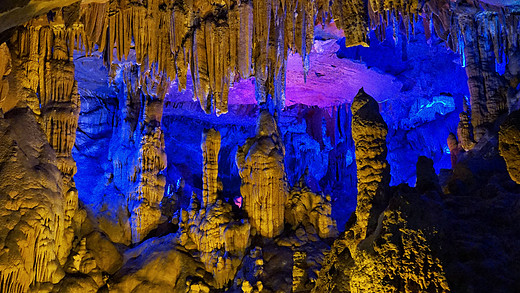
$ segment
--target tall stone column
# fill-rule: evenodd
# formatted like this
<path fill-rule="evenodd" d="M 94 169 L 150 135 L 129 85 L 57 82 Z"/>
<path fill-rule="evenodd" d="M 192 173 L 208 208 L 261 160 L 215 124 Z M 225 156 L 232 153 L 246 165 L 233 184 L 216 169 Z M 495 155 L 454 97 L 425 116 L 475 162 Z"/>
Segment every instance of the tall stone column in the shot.
<path fill-rule="evenodd" d="M 212 128 L 212 129 L 203 130 L 201 147 L 203 155 L 203 203 L 204 207 L 210 206 L 216 202 L 220 184 L 218 178 L 218 159 L 221 141 L 221 137 L 219 132 Z"/>
<path fill-rule="evenodd" d="M 241 189 L 241 194 L 243 198 L 244 208 L 248 214 L 251 225 L 256 229 L 257 233 L 265 237 L 274 237 L 278 235 L 283 231 L 284 223 L 284 210 L 287 197 L 287 184 L 285 178 L 285 174 L 283 160 L 285 154 L 285 150 L 280 137 L 278 127 L 270 113 L 266 110 L 262 110 L 257 123 L 256 136 L 248 139 L 244 145 L 238 148 L 236 157 L 236 161 L 242 181 Z"/>
<path fill-rule="evenodd" d="M 358 191 L 356 212 L 357 224 L 360 230 L 355 232 L 360 234 L 355 236 L 356 240 L 359 237 L 364 238 L 367 232 L 368 226 L 378 219 L 371 219 L 369 215 L 374 214 L 373 209 L 377 207 L 379 202 L 384 200 L 384 191 L 388 187 L 390 180 L 390 167 L 386 159 L 387 152 L 386 139 L 388 128 L 386 123 L 383 119 L 379 112 L 379 107 L 378 102 L 361 89 L 354 99 L 351 107 L 352 111 L 352 133 L 355 146 L 355 152 L 357 169 L 358 185 L 357 187 Z"/>
<path fill-rule="evenodd" d="M 27 103 L 34 113 L 39 114 L 39 121 L 49 143 L 55 151 L 57 159 L 57 166 L 61 173 L 63 181 L 62 189 L 64 198 L 64 233 L 56 235 L 59 248 L 58 255 L 61 263 L 65 262 L 71 247 L 74 234 L 72 223 L 73 218 L 78 208 L 78 196 L 73 177 L 76 172 L 76 164 L 72 157 L 72 149 L 74 145 L 80 109 L 80 100 L 74 75 L 73 53 L 80 36 L 83 32 L 83 25 L 70 21 L 62 10 L 57 10 L 51 19 L 47 16 L 35 18 L 19 29 L 12 41 L 17 49 L 17 53 L 25 73 L 24 86 L 38 94 L 38 98 L 28 99 Z"/>
<path fill-rule="evenodd" d="M 129 195 L 129 201 L 128 206 L 130 213 L 130 222 L 132 234 L 132 243 L 139 243 L 148 233 L 158 226 L 161 215 L 160 204 L 163 197 L 166 181 L 165 176 L 159 173 L 166 168 L 167 160 L 165 150 L 164 135 L 161 128 L 164 96 L 168 84 L 167 79 L 163 74 L 154 75 L 148 72 L 145 77 L 141 82 L 141 88 L 138 90 L 144 102 L 144 112 L 141 120 L 140 127 L 135 131 L 140 131 L 140 135 L 138 164 L 135 171 L 135 184 Z"/>

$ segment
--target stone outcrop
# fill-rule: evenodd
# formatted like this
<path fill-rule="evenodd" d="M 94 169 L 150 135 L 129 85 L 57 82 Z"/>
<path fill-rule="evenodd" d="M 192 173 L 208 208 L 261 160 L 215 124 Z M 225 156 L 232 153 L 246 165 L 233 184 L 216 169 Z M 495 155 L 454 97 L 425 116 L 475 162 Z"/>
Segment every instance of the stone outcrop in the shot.
<path fill-rule="evenodd" d="M 205 272 L 203 264 L 195 260 L 187 251 L 180 247 L 174 237 L 174 233 L 163 237 L 146 240 L 140 245 L 132 249 L 126 251 L 124 255 L 124 263 L 122 267 L 113 277 L 107 285 L 111 292 L 170 292 L 174 293 L 179 292 L 209 292 L 209 289 L 213 282 L 211 275 Z"/>
<path fill-rule="evenodd" d="M 383 208 L 385 193 L 390 181 L 390 167 L 386 160 L 387 149 L 386 146 L 386 137 L 388 129 L 387 125 L 379 113 L 379 107 L 378 103 L 361 89 L 354 99 L 351 107 L 352 111 L 352 134 L 355 145 L 355 149 L 358 183 L 357 187 L 358 191 L 356 213 L 356 225 L 360 230 L 352 232 L 356 233 L 353 237 L 363 239 L 366 235 L 370 225 L 373 230 L 377 217 L 370 217 L 379 209 Z"/>
<path fill-rule="evenodd" d="M 305 226 L 311 225 L 317 232 L 319 237 L 323 239 L 337 237 L 338 233 L 335 220 L 332 217 L 331 213 L 332 209 L 331 204 L 331 198 L 327 195 L 313 193 L 304 183 L 304 177 L 303 175 L 298 184 L 291 189 L 288 198 L 285 213 L 286 222 L 290 224 L 296 230 L 300 225 Z"/>
<path fill-rule="evenodd" d="M 508 117 L 502 124 L 500 127 L 499 138 L 499 146 L 500 154 L 505 160 L 510 177 L 518 184 L 520 184 L 520 110 L 511 113 Z"/>
<path fill-rule="evenodd" d="M 287 198 L 287 186 L 285 178 L 283 159 L 285 152 L 275 120 L 267 110 L 262 110 L 258 119 L 255 137 L 247 139 L 245 144 L 237 149 L 236 162 L 242 182 L 240 190 L 243 198 L 243 208 L 247 213 L 252 227 L 256 230 L 258 234 L 267 237 L 274 237 L 278 235 L 283 231 L 284 221 L 285 206 Z"/>

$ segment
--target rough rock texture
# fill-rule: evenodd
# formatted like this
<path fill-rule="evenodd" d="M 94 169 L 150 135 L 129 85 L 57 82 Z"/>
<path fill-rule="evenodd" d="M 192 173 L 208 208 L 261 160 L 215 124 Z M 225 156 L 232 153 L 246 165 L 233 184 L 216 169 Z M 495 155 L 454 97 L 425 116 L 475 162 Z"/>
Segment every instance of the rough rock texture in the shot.
<path fill-rule="evenodd" d="M 65 220 L 64 224 L 66 228 L 65 242 L 71 245 L 74 234 L 72 224 L 73 218 L 78 208 L 78 196 L 73 177 L 76 172 L 76 164 L 72 157 L 72 150 L 75 140 L 80 107 L 80 101 L 74 76 L 74 65 L 72 58 L 78 36 L 82 30 L 82 24 L 67 23 L 67 14 L 60 10 L 50 22 L 47 17 L 35 18 L 18 30 L 12 41 L 16 46 L 16 53 L 26 76 L 24 86 L 38 94 L 37 104 L 29 105 L 35 113 L 41 113 L 40 119 L 42 127 L 50 144 L 55 151 L 58 162 L 58 168 L 62 174 L 65 199 Z M 60 255 L 61 263 L 67 257 L 70 245 Z"/>
<path fill-rule="evenodd" d="M 300 225 L 306 226 L 311 224 L 317 232 L 320 238 L 326 239 L 327 238 L 337 237 L 338 233 L 336 225 L 336 221 L 332 218 L 331 198 L 322 194 L 314 194 L 304 183 L 304 177 L 303 175 L 298 185 L 294 186 L 289 193 L 285 213 L 286 222 L 292 225 L 293 229 L 295 229 Z"/>
<path fill-rule="evenodd" d="M 520 111 L 515 111 L 510 114 L 500 127 L 499 138 L 499 146 L 500 154 L 505 160 L 510 177 L 518 184 L 520 184 Z"/>
<path fill-rule="evenodd" d="M 387 125 L 379 113 L 379 104 L 361 89 L 354 99 L 351 107 L 352 111 L 352 133 L 355 144 L 355 149 L 358 183 L 358 191 L 356 213 L 356 225 L 360 230 L 354 232 L 356 238 L 362 239 L 366 236 L 370 225 L 372 230 L 378 218 L 371 218 L 374 212 L 384 207 L 379 206 L 384 202 L 385 190 L 388 186 L 390 181 L 390 167 L 386 160 L 387 149 L 386 145 Z"/>
<path fill-rule="evenodd" d="M 137 247 L 126 251 L 124 255 L 124 262 L 123 266 L 115 275 L 108 285 L 110 292 L 209 292 L 209 286 L 213 282 L 211 276 L 206 273 L 201 263 L 196 261 L 189 253 L 177 245 L 177 241 L 173 233 L 164 237 L 149 239 Z"/>
<path fill-rule="evenodd" d="M 58 283 L 64 274 L 59 261 L 59 252 L 70 248 L 70 244 L 64 242 L 65 204 L 61 174 L 57 167 L 57 160 L 54 152 L 32 113 L 29 109 L 14 109 L 0 119 L 1 138 L 0 151 L 0 183 L 1 203 L 0 218 L 1 224 L 0 241 L 1 245 L 0 254 L 0 292 L 27 292 L 31 285 L 37 287 L 41 283 Z"/>
<path fill-rule="evenodd" d="M 473 128 L 470 122 L 469 116 L 467 112 L 466 111 L 459 113 L 459 123 L 457 127 L 457 135 L 460 140 L 460 145 L 463 149 L 467 151 L 473 148 L 475 144 L 475 143 L 473 139 Z"/>
<path fill-rule="evenodd" d="M 416 198 L 411 197 L 400 190 L 390 191 L 388 187 L 389 180 L 385 141 L 386 133 L 386 125 L 379 113 L 378 104 L 361 89 L 352 104 L 352 127 L 356 151 L 356 162 L 358 170 L 358 204 L 355 214 L 347 225 L 347 231 L 336 241 L 325 259 L 313 292 L 449 292 L 449 287 L 440 260 L 435 256 L 431 246 L 434 233 L 420 226 L 414 225 L 424 212 L 417 209 L 421 205 Z M 431 173 L 432 165 L 425 170 L 417 171 L 418 184 L 421 189 L 428 189 L 437 177 Z M 417 166 L 428 165 L 421 159 Z"/>
<path fill-rule="evenodd" d="M 285 150 L 279 135 L 278 127 L 274 119 L 266 109 L 260 112 L 258 120 L 255 137 L 247 139 L 245 144 L 237 149 L 236 162 L 242 182 L 240 190 L 243 198 L 243 206 L 249 217 L 252 228 L 256 229 L 257 233 L 265 237 L 273 237 L 278 235 L 283 231 L 285 206 L 287 199 L 287 188 L 283 160 L 285 154 Z"/>
<path fill-rule="evenodd" d="M 201 146 L 203 155 L 203 205 L 206 206 L 212 205 L 216 202 L 218 194 L 222 189 L 218 177 L 218 159 L 220 148 L 220 144 L 221 140 L 220 133 L 213 129 L 209 129 L 203 133 L 202 142 Z"/>
<path fill-rule="evenodd" d="M 7 77 L 11 72 L 12 65 L 11 60 L 11 55 L 8 47 L 6 43 L 2 43 L 0 46 L 0 105 L 3 105 L 8 95 L 9 91 L 9 83 Z M 2 107 L 2 111 L 6 112 L 6 108 Z"/>
<path fill-rule="evenodd" d="M 203 180 L 204 184 L 203 197 L 204 201 L 202 207 L 194 192 L 188 211 L 182 211 L 179 235 L 182 245 L 187 249 L 196 250 L 196 253 L 204 265 L 206 270 L 213 275 L 216 288 L 224 288 L 229 281 L 233 279 L 250 243 L 250 232 L 251 226 L 247 219 L 235 220 L 231 205 L 219 198 L 220 187 L 218 185 L 218 161 L 220 146 L 220 133 L 214 129 L 203 130 L 201 147 L 203 151 Z"/>

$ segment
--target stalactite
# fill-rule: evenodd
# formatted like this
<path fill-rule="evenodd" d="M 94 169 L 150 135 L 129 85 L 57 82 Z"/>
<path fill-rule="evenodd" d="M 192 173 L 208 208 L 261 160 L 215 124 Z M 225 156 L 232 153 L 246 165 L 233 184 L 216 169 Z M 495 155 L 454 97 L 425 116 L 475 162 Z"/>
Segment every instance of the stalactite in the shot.
<path fill-rule="evenodd" d="M 285 204 L 287 199 L 287 187 L 284 168 L 283 159 L 285 152 L 276 123 L 268 111 L 262 110 L 258 119 L 256 133 L 255 137 L 247 139 L 245 145 L 239 147 L 236 157 L 236 161 L 242 181 L 240 190 L 244 201 L 243 206 L 248 214 L 252 227 L 256 229 L 257 233 L 265 237 L 274 237 L 278 235 L 283 231 L 284 221 Z"/>

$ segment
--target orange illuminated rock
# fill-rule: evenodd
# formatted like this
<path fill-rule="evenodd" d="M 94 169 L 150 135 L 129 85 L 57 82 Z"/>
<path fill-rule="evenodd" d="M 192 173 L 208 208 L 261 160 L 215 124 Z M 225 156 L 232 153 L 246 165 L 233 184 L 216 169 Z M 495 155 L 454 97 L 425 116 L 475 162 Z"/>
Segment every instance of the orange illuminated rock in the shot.
<path fill-rule="evenodd" d="M 189 249 L 197 249 L 199 257 L 208 272 L 212 274 L 217 288 L 223 288 L 229 281 L 233 279 L 240 265 L 246 249 L 250 243 L 250 232 L 251 226 L 247 220 L 236 221 L 233 217 L 232 206 L 218 197 L 221 189 L 221 184 L 218 179 L 218 159 L 220 147 L 220 133 L 214 129 L 209 129 L 203 131 L 201 147 L 203 151 L 203 180 L 204 184 L 203 197 L 204 201 L 202 207 L 195 192 L 192 197 L 189 210 L 182 212 L 182 220 L 180 226 L 180 244 Z"/>
<path fill-rule="evenodd" d="M 331 214 L 332 210 L 330 196 L 326 196 L 322 194 L 313 193 L 304 183 L 304 177 L 303 175 L 298 184 L 291 189 L 287 203 L 285 213 L 286 222 L 291 224 L 294 229 L 300 225 L 306 226 L 311 224 L 317 232 L 320 238 L 328 238 L 337 237 L 338 233 L 335 220 L 333 219 Z"/>
<path fill-rule="evenodd" d="M 361 230 L 354 232 L 360 234 L 354 236 L 364 238 L 366 235 L 368 226 L 375 224 L 377 217 L 371 217 L 371 213 L 375 208 L 380 209 L 380 205 L 384 202 L 385 193 L 390 181 L 390 167 L 386 159 L 387 152 L 386 139 L 388 128 L 385 122 L 379 112 L 379 107 L 378 102 L 361 89 L 353 101 L 351 108 L 352 112 L 352 134 L 355 145 L 355 151 L 357 170 L 358 183 L 357 187 L 358 191 L 356 212 L 356 226 Z"/>
<path fill-rule="evenodd" d="M 510 177 L 518 184 L 520 184 L 520 111 L 518 110 L 511 113 L 506 120 L 500 127 L 499 138 L 499 146 L 500 154 L 505 160 Z"/>
<path fill-rule="evenodd" d="M 246 140 L 246 143 L 237 150 L 236 161 L 242 181 L 241 189 L 241 194 L 243 198 L 243 207 L 247 212 L 252 227 L 256 229 L 257 233 L 265 237 L 274 237 L 278 235 L 283 231 L 285 214 L 285 206 L 287 198 L 287 187 L 284 168 L 283 159 L 285 152 L 275 120 L 267 110 L 262 110 L 258 119 L 256 132 L 256 136 Z"/>

